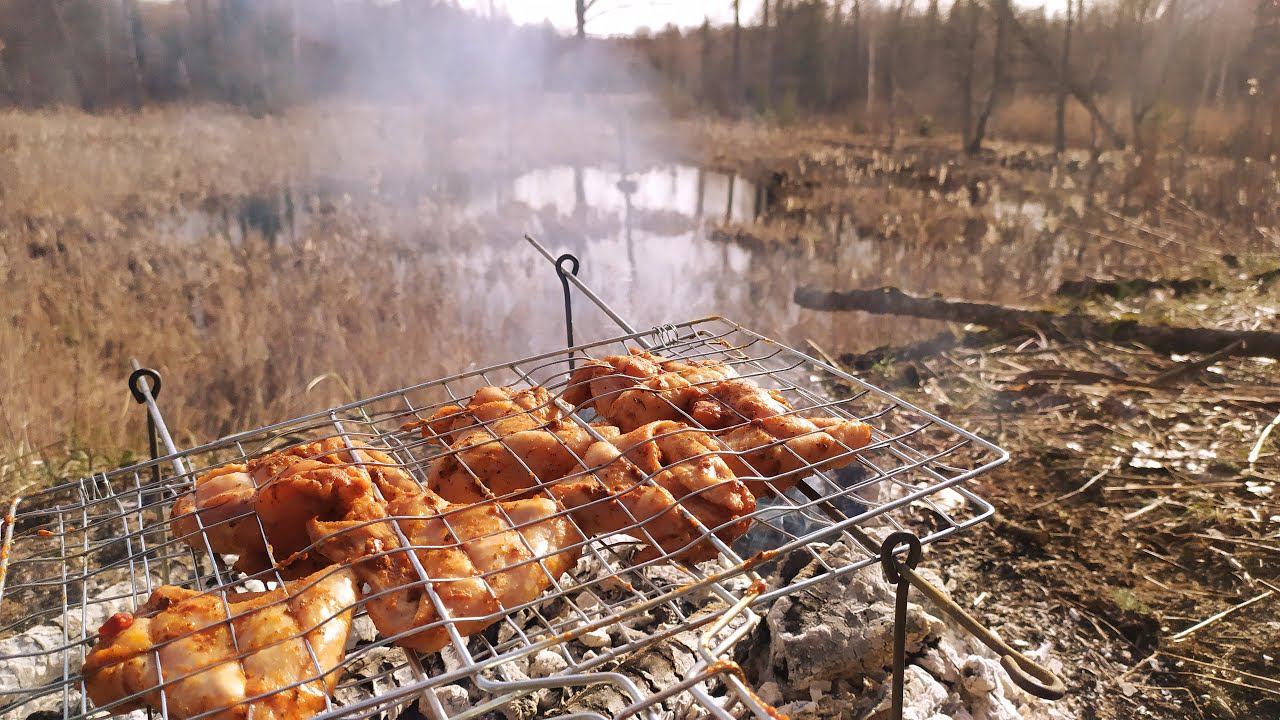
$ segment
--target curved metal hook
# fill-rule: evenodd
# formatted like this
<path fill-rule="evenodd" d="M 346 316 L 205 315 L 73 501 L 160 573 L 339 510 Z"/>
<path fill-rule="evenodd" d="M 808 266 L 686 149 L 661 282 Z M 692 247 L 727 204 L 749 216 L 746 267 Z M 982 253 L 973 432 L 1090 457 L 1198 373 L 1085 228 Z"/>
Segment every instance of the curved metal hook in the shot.
<path fill-rule="evenodd" d="M 1066 688 L 1063 682 L 1050 671 L 1019 652 L 1014 651 L 1001 656 L 1001 664 L 1015 685 L 1032 695 L 1045 700 L 1057 700 L 1066 695 Z"/>
<path fill-rule="evenodd" d="M 137 403 L 142 404 L 146 402 L 148 392 L 153 400 L 158 397 L 161 387 L 161 376 L 155 369 L 143 367 L 134 371 L 129 377 L 127 382 L 129 390 Z M 139 384 L 139 380 L 144 377 L 151 381 L 149 386 L 145 392 Z"/>
<path fill-rule="evenodd" d="M 889 583 L 895 585 L 902 582 L 901 564 L 896 554 L 899 545 L 908 545 L 908 555 L 905 561 L 905 565 L 909 570 L 913 570 L 922 558 L 922 545 L 918 537 L 910 532 L 898 531 L 891 534 L 883 541 L 880 551 L 880 563 L 883 571 Z"/>
<path fill-rule="evenodd" d="M 1056 675 L 1009 645 L 993 631 L 986 627 L 928 581 L 913 570 L 902 570 L 902 575 L 914 586 L 926 595 L 940 609 L 988 648 L 999 655 L 1001 663 L 1015 685 L 1032 695 L 1045 700 L 1058 700 L 1066 694 L 1066 686 Z"/>
<path fill-rule="evenodd" d="M 576 277 L 580 269 L 580 260 L 571 253 L 564 253 L 555 260 L 555 268 L 563 288 L 567 347 L 574 347 L 574 341 L 571 294 L 570 284 L 567 276 L 571 274 Z M 571 355 L 569 360 L 570 368 L 574 368 L 574 361 Z M 571 264 L 571 268 L 566 272 L 565 263 Z"/>

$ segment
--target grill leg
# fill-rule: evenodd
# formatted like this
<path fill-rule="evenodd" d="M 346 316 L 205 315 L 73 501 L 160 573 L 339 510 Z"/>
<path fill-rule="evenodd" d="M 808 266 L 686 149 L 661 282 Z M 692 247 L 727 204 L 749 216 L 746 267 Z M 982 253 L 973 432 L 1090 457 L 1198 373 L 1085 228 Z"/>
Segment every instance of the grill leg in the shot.
<path fill-rule="evenodd" d="M 566 253 L 555 259 L 555 268 L 563 289 L 566 333 L 566 347 L 574 347 L 574 332 L 572 310 L 572 301 L 571 290 L 568 275 L 571 274 L 576 277 L 580 268 L 580 260 L 571 253 Z M 569 367 L 571 371 L 575 368 L 575 361 L 572 353 L 569 358 Z M 566 263 L 572 266 L 567 272 L 565 267 Z"/>
<path fill-rule="evenodd" d="M 129 377 L 127 382 L 130 391 L 135 400 L 139 404 L 154 406 L 155 399 L 158 395 L 161 387 L 161 378 L 158 372 L 149 368 L 137 367 Z M 154 415 L 148 406 L 147 422 L 149 450 L 151 459 L 156 460 L 159 456 L 159 436 L 155 416 L 158 412 L 158 406 Z M 153 483 L 158 487 L 161 477 L 159 465 L 157 464 L 151 467 Z M 149 381 L 144 384 L 143 379 Z"/>

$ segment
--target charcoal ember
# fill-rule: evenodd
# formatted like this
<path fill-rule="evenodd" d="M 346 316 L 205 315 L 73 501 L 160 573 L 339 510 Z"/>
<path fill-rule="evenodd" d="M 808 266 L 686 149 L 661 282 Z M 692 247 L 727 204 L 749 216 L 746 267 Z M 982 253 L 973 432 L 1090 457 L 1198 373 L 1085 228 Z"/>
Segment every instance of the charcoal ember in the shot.
<path fill-rule="evenodd" d="M 638 651 L 623 661 L 615 671 L 632 679 L 644 695 L 656 694 L 682 680 L 697 661 L 696 649 L 698 640 L 697 633 L 688 632 L 675 635 L 667 641 Z M 611 718 L 634 701 L 623 688 L 612 682 L 601 682 L 570 694 L 553 714 L 595 712 Z"/>
<path fill-rule="evenodd" d="M 807 590 L 781 598 L 771 607 L 757 635 L 768 635 L 767 656 L 748 660 L 749 664 L 759 667 L 763 658 L 765 680 L 777 678 L 787 697 L 807 696 L 811 685 L 840 678 L 884 678 L 891 669 L 893 644 L 894 590 L 883 579 L 877 567 L 851 576 L 840 582 L 822 582 Z M 928 638 L 941 632 L 942 623 L 912 602 L 907 613 L 907 653 L 919 652 Z M 847 548 L 835 545 L 826 552 L 833 562 L 850 562 Z M 797 580 L 821 574 L 825 569 L 816 561 L 798 573 Z"/>
<path fill-rule="evenodd" d="M 33 626 L 19 635 L 0 640 L 0 656 L 19 656 L 0 664 L 0 688 L 34 688 L 60 679 L 62 675 L 63 655 L 58 649 L 65 644 L 62 627 L 51 624 Z M 61 693 L 56 693 L 56 704 L 61 703 Z"/>
<path fill-rule="evenodd" d="M 434 692 L 441 705 L 449 717 L 461 714 L 470 707 L 469 693 L 466 689 L 458 685 L 451 684 L 435 688 Z M 419 710 L 427 716 L 432 717 L 426 706 L 425 700 L 419 700 Z"/>
<path fill-rule="evenodd" d="M 894 588 L 885 581 L 879 566 L 872 566 L 836 582 L 823 582 L 797 594 L 778 599 L 737 656 L 762 694 L 792 718 L 845 718 L 861 720 L 885 720 L 889 717 L 894 615 Z M 907 614 L 907 659 L 904 689 L 904 718 L 911 720 L 978 720 L 1065 720 L 1072 717 L 1065 709 L 1034 698 L 1013 685 L 995 655 L 975 640 L 911 602 Z M 853 560 L 848 549 L 837 543 L 821 553 L 828 563 L 845 563 Z M 816 561 L 797 573 L 798 580 L 820 574 L 824 567 Z M 1049 646 L 1027 653 L 1038 662 L 1049 656 Z M 917 571 L 941 588 L 941 581 L 925 568 Z"/>

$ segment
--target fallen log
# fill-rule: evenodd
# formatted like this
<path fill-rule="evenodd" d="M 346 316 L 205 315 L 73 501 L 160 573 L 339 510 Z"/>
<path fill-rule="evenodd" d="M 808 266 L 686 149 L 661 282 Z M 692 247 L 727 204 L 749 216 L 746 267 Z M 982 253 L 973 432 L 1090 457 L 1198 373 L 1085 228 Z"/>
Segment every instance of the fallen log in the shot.
<path fill-rule="evenodd" d="M 1092 297 L 1106 297 L 1118 299 L 1143 295 L 1158 289 L 1168 290 L 1178 297 L 1207 291 L 1213 287 L 1213 281 L 1207 278 L 1153 279 L 1137 278 L 1125 278 L 1110 280 L 1087 277 L 1081 280 L 1067 280 L 1062 282 L 1057 291 L 1057 295 L 1077 299 L 1086 299 Z"/>
<path fill-rule="evenodd" d="M 951 332 L 943 332 L 933 337 L 907 345 L 884 345 L 862 353 L 843 353 L 838 357 L 841 364 L 859 371 L 868 371 L 877 364 L 891 362 L 910 362 L 926 358 L 936 357 L 940 353 L 958 348 L 968 348 L 985 347 L 1014 338 L 1032 335 L 1028 330 L 1012 331 L 997 329 L 980 332 L 969 332 L 958 335 Z"/>
<path fill-rule="evenodd" d="M 1267 357 L 1280 359 L 1280 332 L 1256 330 L 1246 331 L 1142 324 L 1131 320 L 1104 320 L 1078 312 L 1060 313 L 1048 310 L 1033 310 L 992 304 L 913 296 L 891 287 L 869 290 L 827 291 L 803 286 L 796 289 L 793 300 L 803 308 L 828 311 L 860 311 L 983 325 L 990 328 L 1015 329 L 1032 329 L 1066 338 L 1138 343 L 1160 353 L 1216 353 L 1232 345 L 1231 356 Z"/>

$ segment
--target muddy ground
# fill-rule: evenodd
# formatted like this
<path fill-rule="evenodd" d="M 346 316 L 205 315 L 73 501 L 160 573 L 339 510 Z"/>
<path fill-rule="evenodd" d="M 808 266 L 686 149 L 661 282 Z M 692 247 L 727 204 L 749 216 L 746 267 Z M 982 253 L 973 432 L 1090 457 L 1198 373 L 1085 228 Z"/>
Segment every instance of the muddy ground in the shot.
<path fill-rule="evenodd" d="M 972 485 L 997 508 L 992 521 L 938 544 L 925 560 L 942 572 L 955 596 L 1012 640 L 1035 648 L 1048 641 L 1065 668 L 1071 695 L 1062 702 L 1086 718 L 1266 718 L 1280 716 L 1280 685 L 1274 674 L 1280 652 L 1280 454 L 1274 429 L 1280 409 L 1280 371 L 1274 358 L 1160 355 L 1138 345 L 932 323 L 937 336 L 888 344 L 871 352 L 824 348 L 867 378 L 1002 443 L 1013 459 Z M 1100 160 L 1081 153 L 1060 164 L 1041 149 L 998 147 L 980 158 L 963 158 L 930 140 L 890 151 L 856 140 L 815 134 L 777 156 L 760 160 L 790 218 L 721 229 L 724 241 L 796 247 L 825 241 L 805 234 L 815 213 L 860 213 L 864 233 L 888 243 L 923 235 L 959 254 L 977 253 L 1008 238 L 1008 225 L 995 220 L 996 229 L 938 235 L 948 212 L 960 228 L 991 222 L 983 194 L 999 187 L 1049 206 L 1048 221 L 1022 227 L 1024 238 L 1050 237 L 1081 255 L 1113 248 L 1139 249 L 1121 262 L 1103 262 L 1097 276 L 1126 280 L 1116 285 L 1063 283 L 1046 269 L 1040 289 L 1005 299 L 1024 306 L 1083 310 L 1099 317 L 1201 327 L 1276 330 L 1280 285 L 1276 280 L 1274 211 L 1212 199 L 1213 192 L 1163 176 L 1150 188 L 1123 156 Z M 912 291 L 933 293 L 916 278 L 902 278 Z M 831 289 L 870 286 L 849 277 Z M 1204 173 L 1215 161 L 1198 159 L 1189 163 Z M 1005 251 L 1016 265 L 1019 248 L 1010 242 Z M 944 296 L 976 299 L 941 288 Z"/>

